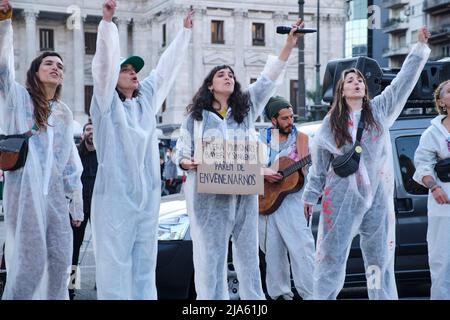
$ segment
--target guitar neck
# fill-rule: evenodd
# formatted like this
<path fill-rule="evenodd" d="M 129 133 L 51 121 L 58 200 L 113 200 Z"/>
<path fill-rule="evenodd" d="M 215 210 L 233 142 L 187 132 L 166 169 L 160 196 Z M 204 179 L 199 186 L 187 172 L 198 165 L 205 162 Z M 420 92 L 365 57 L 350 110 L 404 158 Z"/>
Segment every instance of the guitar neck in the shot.
<path fill-rule="evenodd" d="M 297 171 L 303 167 L 311 162 L 311 156 L 309 155 L 305 157 L 296 162 L 290 166 L 281 171 L 283 177 L 286 177 Z"/>

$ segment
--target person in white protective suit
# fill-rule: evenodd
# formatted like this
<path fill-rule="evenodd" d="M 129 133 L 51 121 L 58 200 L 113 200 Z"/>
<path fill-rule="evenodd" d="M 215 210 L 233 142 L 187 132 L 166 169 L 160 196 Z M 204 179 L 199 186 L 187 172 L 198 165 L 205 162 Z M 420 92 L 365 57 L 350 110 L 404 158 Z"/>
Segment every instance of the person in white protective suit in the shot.
<path fill-rule="evenodd" d="M 118 29 L 112 21 L 116 7 L 116 1 L 110 0 L 103 3 L 103 20 L 99 23 L 97 48 L 92 65 L 94 92 L 91 104 L 91 114 L 94 127 L 94 143 L 97 149 L 98 169 L 92 200 L 92 221 L 94 250 L 96 261 L 96 279 L 98 299 L 157 299 L 155 275 L 157 252 L 157 233 L 161 186 L 159 155 L 155 116 L 167 96 L 180 68 L 190 40 L 193 10 L 184 19 L 184 26 L 162 55 L 155 69 L 140 83 L 136 77 L 145 62 L 139 57 L 133 56 L 121 62 Z"/>
<path fill-rule="evenodd" d="M 303 196 L 305 204 L 305 218 L 310 219 L 313 206 L 322 196 L 313 281 L 313 299 L 335 299 L 342 288 L 344 283 L 346 265 L 352 240 L 358 233 L 366 272 L 368 295 L 370 299 L 398 299 L 394 270 L 395 240 L 395 216 L 393 202 L 394 174 L 389 129 L 401 112 L 420 75 L 430 53 L 427 44 L 429 33 L 424 26 L 418 30 L 418 43 L 414 45 L 397 76 L 381 94 L 369 101 L 367 84 L 363 75 L 356 69 L 344 70 L 340 79 L 336 86 L 332 107 L 314 138 L 311 148 L 312 164 Z M 331 163 L 334 158 L 345 153 L 353 148 L 361 115 L 364 115 L 364 127 L 361 140 L 359 168 L 356 172 L 346 177 L 341 177 L 333 170 Z"/>
<path fill-rule="evenodd" d="M 250 140 L 257 141 L 254 131 L 254 122 L 262 112 L 267 102 L 276 89 L 276 82 L 285 68 L 287 59 L 301 34 L 294 34 L 295 28 L 304 26 L 300 18 L 292 29 L 278 58 L 271 55 L 258 81 L 250 85 L 247 92 L 242 92 L 240 84 L 236 81 L 234 71 L 227 65 L 217 66 L 211 70 L 193 99 L 193 103 L 188 106 L 188 117 L 182 124 L 180 136 L 177 142 L 174 162 L 183 169 L 188 171 L 185 189 L 193 246 L 194 275 L 197 299 L 202 300 L 208 299 L 223 300 L 229 299 L 227 280 L 227 254 L 230 235 L 232 238 L 233 262 L 239 282 L 240 299 L 265 299 L 261 284 L 258 251 L 258 208 L 256 195 L 232 195 L 197 193 L 196 172 L 198 162 L 193 159 L 194 142 L 197 138 L 206 141 L 213 139 L 220 141 Z M 194 122 L 199 131 L 194 136 Z"/>
<path fill-rule="evenodd" d="M 303 216 L 302 188 L 296 192 L 288 194 L 283 200 L 279 208 L 270 215 L 260 215 L 258 224 L 260 248 L 265 253 L 266 267 L 266 285 L 269 296 L 273 299 L 293 300 L 293 295 L 291 288 L 291 268 L 296 289 L 300 296 L 305 300 L 312 298 L 313 284 L 311 275 L 313 274 L 315 244 L 311 230 Z M 265 113 L 274 126 L 261 131 L 260 136 L 261 141 L 267 145 L 268 162 L 264 175 L 265 180 L 272 184 L 282 182 L 283 177 L 277 170 L 276 161 L 282 157 L 288 157 L 295 162 L 304 158 L 309 154 L 308 141 L 308 136 L 298 131 L 293 123 L 293 109 L 290 103 L 282 97 L 277 96 L 271 98 L 265 108 Z M 306 166 L 302 169 L 305 180 L 307 172 Z"/>
<path fill-rule="evenodd" d="M 27 73 L 26 88 L 15 82 L 12 19 L 8 18 L 0 22 L 0 131 L 4 134 L 22 134 L 32 129 L 33 134 L 29 140 L 29 149 L 24 168 L 5 172 L 4 206 L 5 212 L 7 282 L 2 299 L 18 299 L 22 300 L 37 299 L 68 299 L 68 284 L 71 267 L 72 245 L 72 234 L 68 212 L 72 215 L 74 226 L 79 226 L 83 218 L 81 174 L 82 167 L 73 138 L 73 117 L 71 111 L 60 99 L 60 95 L 64 72 L 63 62 L 59 54 L 52 52 L 45 52 L 33 60 Z M 0 13 L 8 12 L 11 17 L 12 9 L 8 1 L 0 1 Z"/>
<path fill-rule="evenodd" d="M 430 190 L 428 197 L 428 228 L 427 235 L 429 262 L 431 277 L 431 293 L 430 298 L 434 300 L 441 299 L 450 300 L 450 252 L 447 247 L 450 242 L 450 181 L 442 181 L 438 176 L 434 169 L 437 162 L 444 159 L 450 159 L 450 119 L 447 114 L 450 108 L 450 79 L 439 85 L 435 92 L 435 104 L 439 115 L 431 121 L 431 126 L 422 134 L 419 145 L 415 153 L 414 161 L 416 169 L 413 177 L 415 181 L 426 187 Z"/>

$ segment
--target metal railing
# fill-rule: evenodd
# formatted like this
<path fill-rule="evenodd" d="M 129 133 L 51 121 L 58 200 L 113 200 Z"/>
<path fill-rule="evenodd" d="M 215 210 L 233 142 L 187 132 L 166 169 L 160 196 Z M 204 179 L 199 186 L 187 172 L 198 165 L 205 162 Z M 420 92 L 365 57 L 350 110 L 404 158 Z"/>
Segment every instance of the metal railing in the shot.
<path fill-rule="evenodd" d="M 383 0 L 383 6 L 386 8 L 391 8 L 400 7 L 409 3 L 409 1 L 407 0 Z"/>
<path fill-rule="evenodd" d="M 394 48 L 387 48 L 383 49 L 383 56 L 387 55 L 391 56 L 396 55 L 407 55 L 409 51 L 409 50 L 408 46 L 404 45 L 406 46 L 392 47 Z"/>
<path fill-rule="evenodd" d="M 394 27 L 403 23 L 409 22 L 408 21 L 408 19 L 402 18 L 390 18 L 392 19 L 388 19 L 383 25 L 383 28 L 388 29 L 393 29 L 390 27 Z M 404 26 L 407 28 L 407 25 Z"/>
<path fill-rule="evenodd" d="M 425 0 L 423 6 L 423 11 L 427 11 L 432 10 L 435 8 L 442 7 L 440 6 L 450 5 L 450 0 Z M 449 8 L 450 10 L 450 7 Z"/>
<path fill-rule="evenodd" d="M 438 28 L 434 28 L 430 30 L 431 36 L 432 37 L 437 35 L 446 34 L 450 33 L 450 25 L 445 25 Z"/>

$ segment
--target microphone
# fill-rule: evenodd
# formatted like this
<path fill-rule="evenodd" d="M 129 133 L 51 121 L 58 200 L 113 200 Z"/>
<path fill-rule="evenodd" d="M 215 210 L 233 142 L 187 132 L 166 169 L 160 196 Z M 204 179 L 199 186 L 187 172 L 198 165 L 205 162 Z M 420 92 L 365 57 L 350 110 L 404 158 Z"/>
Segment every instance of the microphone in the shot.
<path fill-rule="evenodd" d="M 281 34 L 289 34 L 292 28 L 291 27 L 283 26 L 278 26 L 276 29 L 276 33 Z M 298 29 L 294 32 L 297 33 L 313 33 L 318 31 L 316 29 L 306 28 L 296 28 Z"/>

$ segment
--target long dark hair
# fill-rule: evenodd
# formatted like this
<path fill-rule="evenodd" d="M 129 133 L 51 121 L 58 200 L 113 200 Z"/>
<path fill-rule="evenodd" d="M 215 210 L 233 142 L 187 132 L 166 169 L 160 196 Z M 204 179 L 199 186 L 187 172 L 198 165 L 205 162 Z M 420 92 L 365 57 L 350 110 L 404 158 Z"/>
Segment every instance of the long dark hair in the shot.
<path fill-rule="evenodd" d="M 51 56 L 56 56 L 63 61 L 61 56 L 55 52 L 44 52 L 33 60 L 27 72 L 26 88 L 30 95 L 32 99 L 34 106 L 34 114 L 35 122 L 39 128 L 48 126 L 47 122 L 50 115 L 49 103 L 47 99 L 43 83 L 40 80 L 37 74 L 40 66 L 44 58 Z M 61 84 L 57 86 L 53 99 L 59 100 L 61 93 L 62 86 Z"/>
<path fill-rule="evenodd" d="M 126 96 L 117 88 L 119 87 L 116 87 L 116 92 L 117 92 L 119 97 L 122 102 L 124 102 L 126 100 Z M 139 88 L 138 88 L 134 90 L 132 94 L 132 98 L 136 98 L 136 97 L 140 96 L 140 92 Z"/>
<path fill-rule="evenodd" d="M 200 121 L 203 119 L 202 112 L 205 108 L 211 110 L 214 99 L 215 101 L 214 95 L 208 88 L 212 85 L 214 76 L 219 70 L 228 69 L 235 75 L 233 69 L 227 65 L 221 65 L 213 68 L 204 80 L 203 83 L 193 98 L 192 103 L 187 106 L 187 113 L 192 115 L 195 120 Z M 248 94 L 241 91 L 241 86 L 235 77 L 234 91 L 228 99 L 227 103 L 231 108 L 231 112 L 235 121 L 241 123 L 249 111 L 251 102 Z"/>
<path fill-rule="evenodd" d="M 346 142 L 353 143 L 352 138 L 348 130 L 349 114 L 350 107 L 348 105 L 343 95 L 343 89 L 345 77 L 350 73 L 354 73 L 363 80 L 365 87 L 365 94 L 363 98 L 362 111 L 361 111 L 364 116 L 365 128 L 375 128 L 381 132 L 381 128 L 374 118 L 370 102 L 367 83 L 365 78 L 361 72 L 358 69 L 352 68 L 343 71 L 339 80 L 336 86 L 333 101 L 330 112 L 330 126 L 338 148 L 342 147 Z"/>

